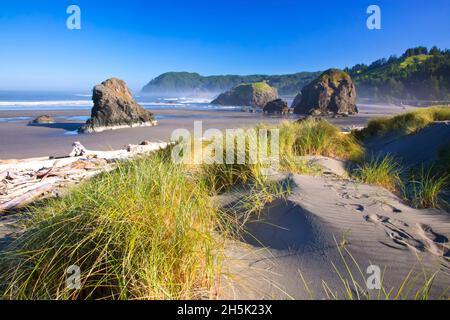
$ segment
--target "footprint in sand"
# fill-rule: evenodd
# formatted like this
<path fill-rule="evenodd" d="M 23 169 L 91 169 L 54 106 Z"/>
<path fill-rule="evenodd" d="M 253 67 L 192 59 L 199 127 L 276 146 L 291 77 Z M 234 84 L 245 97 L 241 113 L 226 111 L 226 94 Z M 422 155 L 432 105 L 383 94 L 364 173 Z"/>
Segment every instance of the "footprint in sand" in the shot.
<path fill-rule="evenodd" d="M 344 204 L 343 206 L 347 208 L 352 209 L 360 213 L 364 212 L 365 211 L 365 207 L 363 205 L 359 204 Z"/>
<path fill-rule="evenodd" d="M 419 240 L 409 232 L 405 230 L 410 227 L 406 222 L 375 214 L 364 216 L 366 221 L 374 223 L 383 229 L 385 232 L 395 243 L 412 249 L 421 252 L 427 251 L 439 257 L 450 258 L 450 249 L 445 244 L 450 243 L 448 238 L 433 231 L 431 227 L 427 225 L 418 223 L 416 224 L 416 228 L 410 228 L 411 232 L 414 231 L 421 240 Z"/>
<path fill-rule="evenodd" d="M 423 224 L 417 223 L 417 230 L 420 237 L 424 239 L 427 245 L 429 251 L 435 255 L 442 257 L 450 257 L 450 249 L 445 246 L 449 241 L 448 238 L 442 235 L 435 233 L 430 226 Z"/>
<path fill-rule="evenodd" d="M 416 239 L 404 229 L 409 226 L 404 222 L 375 214 L 365 216 L 365 220 L 376 224 L 381 227 L 384 231 L 395 243 L 409 248 L 419 252 L 425 252 L 425 247 L 424 243 Z"/>
<path fill-rule="evenodd" d="M 381 208 L 384 210 L 386 210 L 386 206 L 388 208 L 387 211 L 392 211 L 394 213 L 400 213 L 403 211 L 394 206 L 388 203 L 381 202 L 383 203 L 381 203 Z"/>

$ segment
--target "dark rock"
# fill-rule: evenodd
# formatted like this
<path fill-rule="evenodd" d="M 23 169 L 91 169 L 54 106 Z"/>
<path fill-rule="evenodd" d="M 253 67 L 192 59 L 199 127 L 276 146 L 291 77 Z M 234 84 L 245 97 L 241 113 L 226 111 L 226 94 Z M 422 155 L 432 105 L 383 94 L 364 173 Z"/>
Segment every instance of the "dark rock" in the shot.
<path fill-rule="evenodd" d="M 297 96 L 292 106 L 295 114 L 308 114 L 316 116 L 335 115 L 350 115 L 358 113 L 356 102 L 356 89 L 350 75 L 340 70 L 335 69 L 331 69 L 324 72 L 321 76 L 305 87 L 303 89 L 300 96 Z"/>
<path fill-rule="evenodd" d="M 93 98 L 94 106 L 91 113 L 91 118 L 87 121 L 86 125 L 79 129 L 80 132 L 100 132 L 105 130 L 109 130 L 133 127 L 151 126 L 156 124 L 153 114 L 138 104 L 133 98 L 125 82 L 116 78 L 111 78 L 96 86 L 93 91 Z"/>
<path fill-rule="evenodd" d="M 48 115 L 43 115 L 39 116 L 32 121 L 31 120 L 31 124 L 51 124 L 55 123 L 55 119 L 52 117 Z"/>
<path fill-rule="evenodd" d="M 265 82 L 257 82 L 259 83 L 246 84 L 242 84 L 227 92 L 220 94 L 216 99 L 211 102 L 211 104 L 216 105 L 243 106 L 247 106 L 258 107 L 262 108 L 269 102 L 274 100 L 278 98 L 278 94 L 277 89 L 271 87 Z"/>
<path fill-rule="evenodd" d="M 300 91 L 295 97 L 291 105 L 291 108 L 294 109 L 296 105 L 300 104 L 302 98 L 302 94 Z"/>
<path fill-rule="evenodd" d="M 278 114 L 285 115 L 289 113 L 289 108 L 288 103 L 282 100 L 283 99 L 278 99 L 270 102 L 265 105 L 264 110 L 263 108 L 264 113 L 271 114 Z"/>

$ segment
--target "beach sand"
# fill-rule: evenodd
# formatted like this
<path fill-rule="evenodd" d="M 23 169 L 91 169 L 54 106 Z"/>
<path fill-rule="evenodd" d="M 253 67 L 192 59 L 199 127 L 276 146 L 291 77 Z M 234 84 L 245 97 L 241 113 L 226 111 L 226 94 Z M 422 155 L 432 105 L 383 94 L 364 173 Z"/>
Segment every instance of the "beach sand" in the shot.
<path fill-rule="evenodd" d="M 344 162 L 324 157 L 307 157 L 325 168 L 322 176 L 287 175 L 282 178 L 289 180 L 292 191 L 286 200 L 274 202 L 266 207 L 259 218 L 246 224 L 247 235 L 240 241 L 228 240 L 219 297 L 223 299 L 349 299 L 341 279 L 348 281 L 352 287 L 350 291 L 356 298 L 357 290 L 352 286 L 351 277 L 355 278 L 362 291 L 366 291 L 366 281 L 370 275 L 366 271 L 369 266 L 379 266 L 385 291 L 369 290 L 372 299 L 383 297 L 385 293 L 392 289 L 390 298 L 394 298 L 396 292 L 410 272 L 410 281 L 417 277 L 406 298 L 413 298 L 416 291 L 429 279 L 435 276 L 429 298 L 436 299 L 449 299 L 450 277 L 450 214 L 437 210 L 417 210 L 406 205 L 400 198 L 383 188 L 361 184 L 348 180 Z M 65 155 L 70 152 L 72 142 L 79 140 L 89 149 L 100 150 L 117 149 L 131 143 L 138 143 L 143 140 L 157 141 L 169 139 L 173 130 L 180 128 L 193 129 L 193 121 L 203 120 L 204 129 L 250 127 L 262 122 L 277 123 L 284 118 L 238 112 L 212 111 L 160 110 L 155 112 L 159 116 L 164 116 L 156 127 L 128 129 L 83 135 L 68 135 L 63 133 L 75 130 L 82 123 L 66 121 L 52 125 L 28 126 L 26 121 L 0 124 L 0 158 L 6 159 L 58 155 Z M 413 164 L 416 158 L 435 158 L 435 153 L 426 152 L 432 147 L 436 151 L 438 145 L 448 137 L 448 125 L 437 122 L 417 135 L 384 141 L 383 145 L 376 141 L 371 144 L 371 151 L 378 152 L 388 148 L 392 152 L 404 156 L 403 161 L 407 164 Z M 360 115 L 329 120 L 340 127 L 363 126 L 372 118 L 404 112 L 409 110 L 397 107 L 365 105 L 360 107 Z M 79 111 L 29 112 L 14 112 L 0 111 L 0 117 L 28 116 L 33 117 L 43 113 L 60 117 L 88 115 Z M 10 225 L 14 222 L 14 216 L 4 216 L 0 221 L 0 248 L 12 240 Z M 225 205 L 239 200 L 242 194 L 225 195 Z M 344 256 L 346 264 L 340 254 L 340 249 Z"/>
<path fill-rule="evenodd" d="M 28 120 L 9 122 L 0 122 L 0 159 L 20 159 L 34 157 L 57 156 L 64 156 L 71 152 L 73 141 L 79 141 L 87 148 L 91 150 L 108 150 L 119 149 L 129 144 L 137 144 L 145 140 L 155 142 L 168 141 L 174 129 L 185 128 L 192 132 L 194 121 L 203 121 L 203 131 L 210 128 L 225 129 L 252 127 L 261 122 L 276 123 L 286 118 L 279 116 L 265 116 L 259 113 L 255 114 L 236 111 L 217 111 L 213 110 L 197 111 L 182 109 L 173 110 L 154 110 L 155 115 L 161 118 L 156 127 L 135 128 L 116 130 L 93 134 L 76 134 L 76 130 L 83 125 L 84 121 L 66 121 L 60 117 L 89 116 L 89 110 L 49 111 L 34 110 L 30 111 L 0 111 L 0 119 L 4 118 L 25 117 L 33 118 L 43 114 L 57 117 L 57 123 L 41 125 L 28 125 Z M 406 108 L 395 106 L 369 105 L 359 105 L 360 113 L 355 116 L 345 118 L 329 119 L 335 124 L 342 127 L 363 126 L 372 118 L 404 112 L 414 108 Z M 295 119 L 299 117 L 293 116 L 289 119 Z"/>
<path fill-rule="evenodd" d="M 450 216 L 444 212 L 436 210 L 417 210 L 407 206 L 393 194 L 379 187 L 355 183 L 332 174 L 319 177 L 296 175 L 290 176 L 292 193 L 286 201 L 278 201 L 266 207 L 260 218 L 246 224 L 247 234 L 242 241 L 229 242 L 221 290 L 221 299 L 350 299 L 342 282 L 341 277 L 350 283 L 352 294 L 357 297 L 351 278 L 355 280 L 362 289 L 370 293 L 371 299 L 383 298 L 384 294 L 378 290 L 367 290 L 366 281 L 373 272 L 365 273 L 370 265 L 378 266 L 383 279 L 382 285 L 388 293 L 393 288 L 391 300 L 411 271 L 410 284 L 417 277 L 410 293 L 405 290 L 403 298 L 412 299 L 420 287 L 436 273 L 429 299 L 448 299 L 450 284 Z M 335 160 L 329 159 L 330 167 L 339 167 Z M 338 248 L 343 252 L 347 266 L 341 257 Z M 331 289 L 327 294 L 323 286 L 327 286 Z"/>

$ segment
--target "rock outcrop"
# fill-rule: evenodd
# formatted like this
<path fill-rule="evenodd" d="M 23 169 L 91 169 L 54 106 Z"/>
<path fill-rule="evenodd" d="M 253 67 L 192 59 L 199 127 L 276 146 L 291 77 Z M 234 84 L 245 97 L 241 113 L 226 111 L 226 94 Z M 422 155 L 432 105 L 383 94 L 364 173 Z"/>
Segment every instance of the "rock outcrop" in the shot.
<path fill-rule="evenodd" d="M 48 115 L 42 115 L 40 116 L 39 116 L 30 122 L 32 124 L 51 124 L 55 123 L 55 119 L 52 117 Z"/>
<path fill-rule="evenodd" d="M 295 97 L 291 105 L 291 108 L 293 108 L 298 105 L 301 101 L 302 97 L 302 93 L 300 91 Z"/>
<path fill-rule="evenodd" d="M 93 98 L 94 106 L 91 113 L 91 117 L 87 122 L 79 131 L 83 133 L 101 132 L 107 130 L 135 127 L 152 126 L 156 124 L 153 114 L 138 104 L 133 98 L 125 82 L 116 78 L 111 78 L 96 86 L 93 91 Z"/>
<path fill-rule="evenodd" d="M 265 105 L 264 110 L 263 108 L 264 113 L 271 114 L 278 114 L 285 115 L 289 113 L 289 108 L 288 103 L 281 99 L 277 99 L 270 102 Z"/>
<path fill-rule="evenodd" d="M 220 94 L 216 99 L 211 102 L 211 104 L 216 105 L 241 106 L 249 106 L 263 108 L 268 102 L 278 99 L 278 94 L 277 89 L 271 87 L 265 82 L 257 82 L 259 83 L 242 84 L 227 92 Z"/>
<path fill-rule="evenodd" d="M 292 106 L 295 114 L 304 114 L 317 116 L 338 115 L 350 115 L 358 113 L 356 102 L 356 89 L 350 75 L 340 70 L 335 69 L 331 69 L 324 72 L 321 76 L 305 87 L 303 89 L 300 97 L 296 98 Z"/>

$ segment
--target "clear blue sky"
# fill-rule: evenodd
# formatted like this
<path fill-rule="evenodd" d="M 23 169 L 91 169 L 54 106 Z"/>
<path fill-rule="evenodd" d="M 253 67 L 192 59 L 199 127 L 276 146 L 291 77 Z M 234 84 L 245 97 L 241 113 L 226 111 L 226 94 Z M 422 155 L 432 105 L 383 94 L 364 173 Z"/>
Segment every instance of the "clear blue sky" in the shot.
<path fill-rule="evenodd" d="M 83 0 L 2 0 L 0 4 L 0 89 L 53 90 L 88 90 L 96 83 L 112 76 L 124 78 L 134 90 L 139 89 L 155 76 L 167 71 L 194 71 L 205 75 L 220 74 L 278 74 L 322 70 L 331 67 L 345 67 L 361 62 L 368 63 L 379 58 L 402 53 L 406 48 L 421 45 L 450 48 L 450 0 L 326 0 L 320 1 L 304 0 L 149 0 L 145 1 Z M 378 4 L 382 10 L 382 31 L 371 31 L 366 28 L 366 9 L 371 4 Z M 66 8 L 71 4 L 79 5 L 82 12 L 82 30 L 69 31 L 66 27 Z"/>

